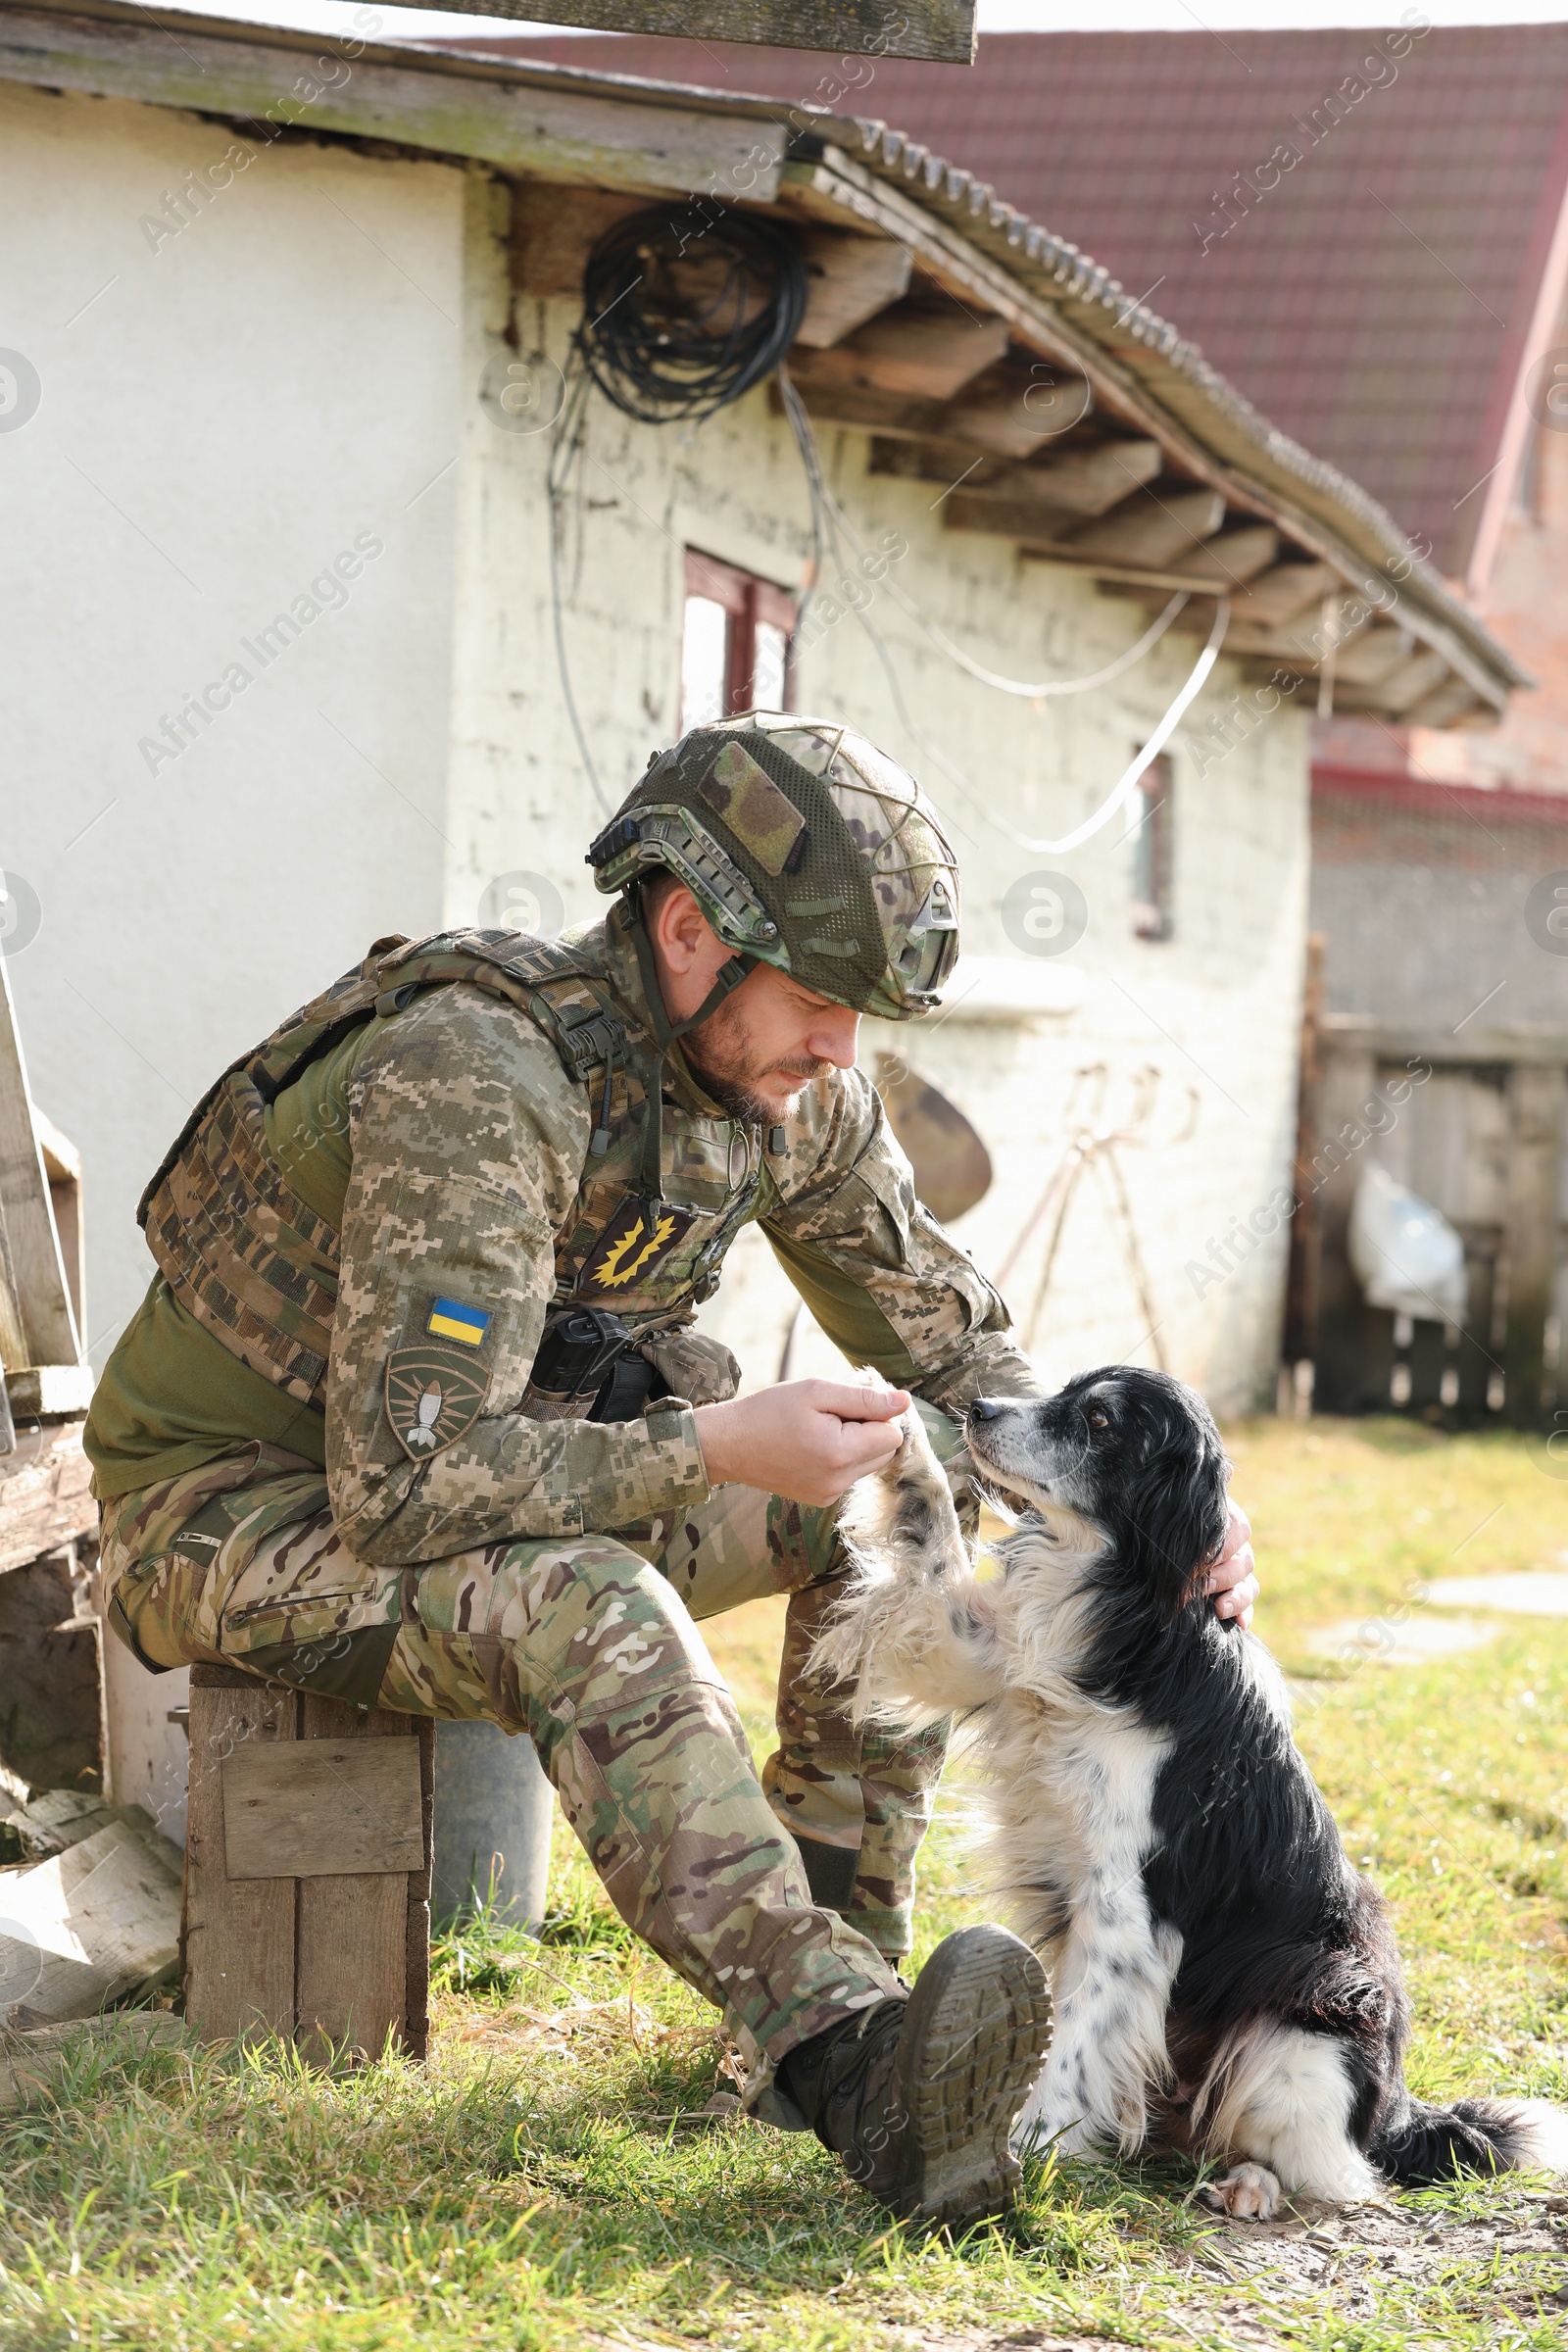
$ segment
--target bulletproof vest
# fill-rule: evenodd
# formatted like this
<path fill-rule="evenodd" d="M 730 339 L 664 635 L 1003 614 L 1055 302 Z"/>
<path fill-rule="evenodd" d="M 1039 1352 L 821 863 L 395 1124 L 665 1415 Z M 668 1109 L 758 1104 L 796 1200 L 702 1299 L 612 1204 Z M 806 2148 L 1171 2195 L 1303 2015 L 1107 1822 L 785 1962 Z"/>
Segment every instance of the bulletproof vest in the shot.
<path fill-rule="evenodd" d="M 757 1206 L 764 1168 L 760 1129 L 731 1119 L 700 1117 L 664 1102 L 662 1200 L 651 1204 L 639 1189 L 639 1162 L 650 1086 L 658 1081 L 658 1051 L 650 1030 L 614 999 L 593 939 L 565 944 L 496 931 L 468 930 L 376 941 L 364 960 L 223 1072 L 197 1106 L 142 1196 L 138 1216 L 160 1270 L 180 1301 L 232 1354 L 299 1400 L 321 1405 L 340 1264 L 339 1233 L 293 1192 L 268 1147 L 264 1113 L 279 1094 L 355 1023 L 403 1011 L 423 988 L 464 982 L 503 998 L 535 1022 L 588 1099 L 593 1128 L 575 1201 L 555 1237 L 556 1301 L 611 1309 L 642 1337 L 680 1324 L 713 1288 L 724 1252 Z"/>

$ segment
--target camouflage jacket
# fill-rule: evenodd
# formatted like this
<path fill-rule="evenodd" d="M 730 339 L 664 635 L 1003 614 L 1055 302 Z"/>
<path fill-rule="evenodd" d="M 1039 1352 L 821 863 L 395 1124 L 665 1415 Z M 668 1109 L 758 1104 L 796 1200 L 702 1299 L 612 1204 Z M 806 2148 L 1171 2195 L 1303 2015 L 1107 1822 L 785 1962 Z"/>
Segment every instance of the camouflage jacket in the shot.
<path fill-rule="evenodd" d="M 601 1424 L 551 1413 L 529 1387 L 547 1310 L 568 1298 L 603 1303 L 648 1334 L 689 1321 L 741 1224 L 758 1218 L 796 1288 L 845 1352 L 950 1408 L 982 1392 L 1033 1391 L 995 1290 L 915 1200 L 909 1171 L 868 1081 L 856 1069 L 815 1081 L 787 1124 L 760 1131 L 718 1110 L 672 1054 L 664 1090 L 663 1210 L 655 1234 L 643 1232 L 635 1170 L 653 1046 L 631 937 L 619 909 L 555 954 L 587 976 L 555 989 L 550 1014 L 464 982 L 380 999 L 340 1105 L 352 1154 L 340 1231 L 306 1235 L 299 1312 L 281 1316 L 254 1291 L 217 1316 L 169 1254 L 172 1224 L 199 1214 L 174 1154 L 150 1194 L 149 1236 L 178 1293 L 222 1343 L 280 1384 L 324 1399 L 328 1487 L 335 1522 L 357 1554 L 386 1566 L 440 1558 L 498 1540 L 608 1531 L 707 1494 L 708 1483 L 691 1406 L 672 1401 L 632 1422 Z M 624 1051 L 569 1067 L 561 1029 L 610 1010 Z M 245 1235 L 223 1269 L 236 1294 L 246 1289 Z M 309 1354 L 315 1317 L 329 1320 L 330 1346 Z M 288 1324 L 282 1345 L 262 1326 Z"/>

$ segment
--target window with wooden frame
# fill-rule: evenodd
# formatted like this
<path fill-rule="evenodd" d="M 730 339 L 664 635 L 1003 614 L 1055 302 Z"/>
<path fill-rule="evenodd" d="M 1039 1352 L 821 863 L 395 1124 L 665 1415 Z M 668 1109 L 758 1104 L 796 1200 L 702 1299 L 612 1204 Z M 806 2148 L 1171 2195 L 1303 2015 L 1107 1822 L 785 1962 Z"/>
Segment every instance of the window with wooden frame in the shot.
<path fill-rule="evenodd" d="M 1173 933 L 1174 818 L 1172 762 L 1163 754 L 1150 763 L 1139 783 L 1137 806 L 1140 817 L 1134 836 L 1133 914 L 1135 935 L 1151 941 L 1168 941 Z"/>
<path fill-rule="evenodd" d="M 790 707 L 791 647 L 797 616 L 796 599 L 772 583 L 697 551 L 686 550 L 681 684 L 681 731 L 750 710 L 783 710 Z"/>

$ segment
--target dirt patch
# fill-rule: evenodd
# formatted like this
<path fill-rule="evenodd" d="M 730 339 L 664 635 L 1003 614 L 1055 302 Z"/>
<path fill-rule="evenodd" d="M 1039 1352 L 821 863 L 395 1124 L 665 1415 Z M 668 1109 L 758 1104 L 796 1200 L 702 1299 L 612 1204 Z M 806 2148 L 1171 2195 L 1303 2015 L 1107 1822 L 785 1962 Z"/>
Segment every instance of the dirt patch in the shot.
<path fill-rule="evenodd" d="M 1160 2313 L 1211 2330 L 1218 2322 L 1245 2342 L 1269 2347 L 1281 2341 L 1258 2309 L 1258 2289 L 1284 2310 L 1331 2298 L 1337 2315 L 1386 2313 L 1401 2290 L 1414 2297 L 1451 2278 L 1459 2291 L 1497 2262 L 1486 2291 L 1494 2314 L 1512 2311 L 1522 2319 L 1568 2308 L 1568 2196 L 1522 2190 L 1505 2198 L 1487 2217 L 1462 2219 L 1393 2202 L 1319 2209 L 1298 2200 L 1296 2216 L 1268 2224 L 1229 2222 L 1185 2257 L 1190 2278 L 1206 2290 L 1200 2302 L 1166 2304 Z M 1229 2279 L 1243 2292 L 1215 2300 L 1214 2289 Z"/>

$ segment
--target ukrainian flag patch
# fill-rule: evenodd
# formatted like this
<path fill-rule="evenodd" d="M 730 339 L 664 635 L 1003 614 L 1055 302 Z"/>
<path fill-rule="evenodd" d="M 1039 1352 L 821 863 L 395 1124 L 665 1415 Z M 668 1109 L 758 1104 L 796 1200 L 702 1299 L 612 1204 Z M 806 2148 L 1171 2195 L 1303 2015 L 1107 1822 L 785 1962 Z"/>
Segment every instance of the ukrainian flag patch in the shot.
<path fill-rule="evenodd" d="M 471 1348 L 478 1348 L 483 1341 L 492 1317 L 488 1312 L 443 1298 L 437 1298 L 433 1303 L 425 1327 L 429 1334 L 454 1341 Z"/>

